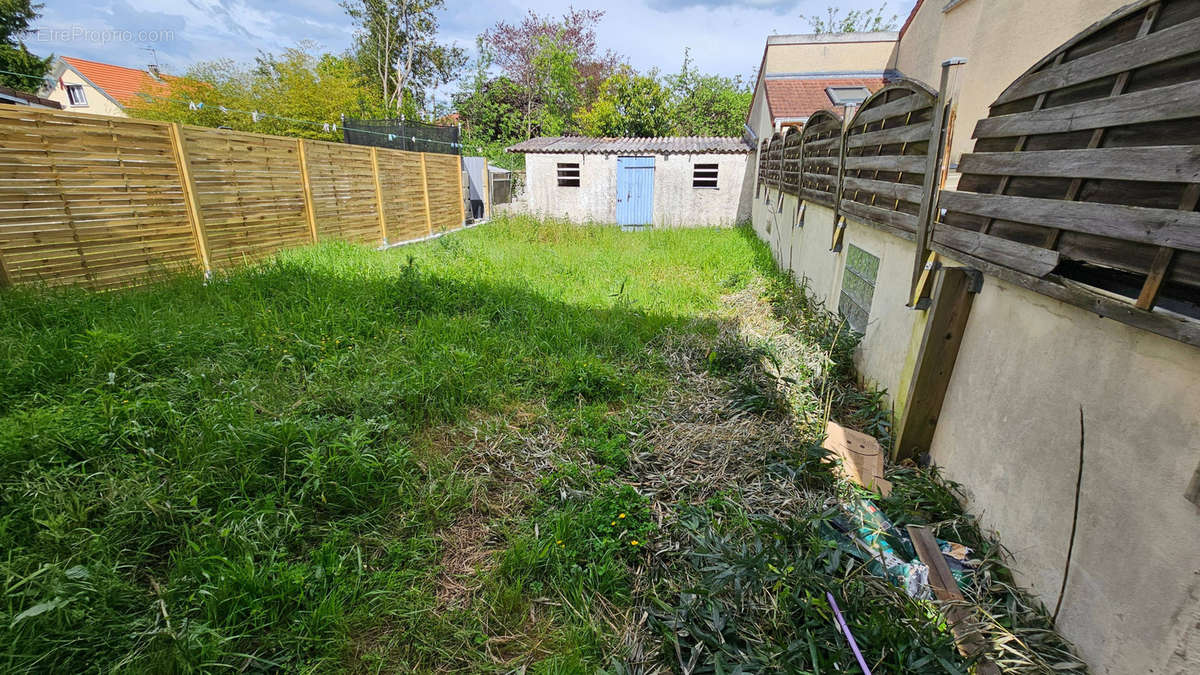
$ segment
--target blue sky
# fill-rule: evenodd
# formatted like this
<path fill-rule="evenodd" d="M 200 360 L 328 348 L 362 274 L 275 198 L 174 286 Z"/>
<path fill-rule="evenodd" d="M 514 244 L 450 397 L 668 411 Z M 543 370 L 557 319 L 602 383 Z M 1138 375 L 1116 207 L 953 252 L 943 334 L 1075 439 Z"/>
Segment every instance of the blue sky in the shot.
<path fill-rule="evenodd" d="M 144 46 L 156 49 L 158 62 L 169 72 L 181 72 L 194 62 L 228 57 L 241 61 L 251 60 L 260 50 L 277 52 L 304 40 L 316 41 L 326 51 L 341 51 L 350 45 L 354 28 L 335 0 L 291 0 L 287 2 L 248 0 L 63 0 L 46 3 L 37 27 L 41 32 L 26 39 L 30 50 L 43 55 L 50 52 L 141 68 L 153 58 Z M 678 69 L 685 48 L 690 47 L 697 65 L 705 71 L 748 77 L 756 71 L 765 38 L 768 34 L 808 32 L 808 24 L 800 17 L 821 12 L 832 3 L 851 9 L 877 6 L 881 0 L 580 0 L 575 7 L 604 9 L 607 13 L 597 31 L 600 45 L 623 55 L 638 69 L 658 68 L 669 72 Z M 529 9 L 545 14 L 561 14 L 566 4 L 550 0 L 448 0 L 441 14 L 442 38 L 472 49 L 475 36 L 500 19 L 517 20 Z M 904 19 L 915 0 L 888 0 L 888 11 Z"/>

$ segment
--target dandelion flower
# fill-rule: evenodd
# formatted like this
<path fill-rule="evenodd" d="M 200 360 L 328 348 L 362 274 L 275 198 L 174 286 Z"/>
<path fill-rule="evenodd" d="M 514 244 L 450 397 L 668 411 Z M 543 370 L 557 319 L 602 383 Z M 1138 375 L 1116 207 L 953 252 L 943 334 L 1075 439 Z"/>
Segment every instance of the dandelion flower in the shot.
<path fill-rule="evenodd" d="M 615 520 L 610 523 L 611 526 L 615 526 L 616 525 L 616 521 Z"/>
<path fill-rule="evenodd" d="M 636 546 L 639 545 L 639 541 L 635 539 L 630 542 L 632 546 Z"/>
<path fill-rule="evenodd" d="M 618 517 L 620 519 L 624 519 L 626 516 L 626 514 L 624 513 L 620 513 Z"/>

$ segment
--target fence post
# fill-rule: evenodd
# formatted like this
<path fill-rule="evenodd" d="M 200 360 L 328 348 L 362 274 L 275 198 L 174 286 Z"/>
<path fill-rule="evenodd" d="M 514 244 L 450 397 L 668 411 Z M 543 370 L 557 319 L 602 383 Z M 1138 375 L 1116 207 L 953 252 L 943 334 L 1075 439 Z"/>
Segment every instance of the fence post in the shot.
<path fill-rule="evenodd" d="M 458 200 L 460 208 L 460 228 L 465 227 L 466 223 L 466 216 L 465 203 L 466 197 L 463 188 L 463 175 L 464 169 L 461 155 L 456 157 L 458 184 Z"/>
<path fill-rule="evenodd" d="M 946 130 L 946 109 L 950 102 L 949 82 L 951 69 L 967 62 L 962 58 L 952 58 L 943 62 L 938 93 L 933 110 L 922 189 L 922 198 L 917 218 L 916 247 L 910 283 L 910 308 L 923 309 L 928 306 L 928 300 L 922 299 L 921 280 L 929 252 L 929 240 L 940 184 L 939 176 Z"/>
<path fill-rule="evenodd" d="M 430 202 L 427 177 L 425 153 L 421 152 L 420 156 L 421 176 L 423 200 L 425 217 L 427 224 L 428 234 L 431 236 L 433 232 L 430 208 Z"/>
<path fill-rule="evenodd" d="M 303 193 L 304 197 L 306 215 L 310 230 L 310 236 L 313 243 L 316 243 L 318 239 L 314 203 L 312 195 L 311 185 L 307 159 L 305 142 L 303 138 L 297 139 L 299 163 L 301 172 Z"/>
<path fill-rule="evenodd" d="M 171 123 L 168 127 L 173 150 L 181 179 L 181 186 L 197 245 L 197 249 L 205 276 L 212 273 L 209 244 L 206 231 L 203 224 L 203 217 L 196 198 L 196 190 L 189 159 L 184 146 L 182 130 L 180 123 Z"/>
<path fill-rule="evenodd" d="M 383 246 L 387 247 L 388 241 L 388 236 L 385 213 L 379 170 L 376 147 L 371 147 L 370 152 L 373 169 L 373 172 L 378 214 Z"/>
<path fill-rule="evenodd" d="M 9 287 L 13 285 L 12 279 L 6 263 L 5 263 L 2 250 L 0 252 L 0 288 Z"/>

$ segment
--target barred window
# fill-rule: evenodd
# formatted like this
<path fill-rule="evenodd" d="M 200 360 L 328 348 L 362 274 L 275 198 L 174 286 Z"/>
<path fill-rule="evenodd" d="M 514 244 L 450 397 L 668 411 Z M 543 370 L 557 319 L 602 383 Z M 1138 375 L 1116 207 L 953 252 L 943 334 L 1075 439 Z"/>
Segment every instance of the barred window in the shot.
<path fill-rule="evenodd" d="M 712 163 L 694 164 L 693 173 L 693 188 L 717 188 L 718 170 L 718 164 Z"/>
<path fill-rule="evenodd" d="M 845 317 L 851 328 L 860 334 L 866 332 L 879 263 L 879 258 L 853 245 L 849 245 L 847 251 L 838 308 L 841 315 Z"/>
<path fill-rule="evenodd" d="M 580 171 L 578 163 L 567 163 L 561 162 L 557 164 L 557 174 L 558 186 L 563 187 L 580 187 Z"/>

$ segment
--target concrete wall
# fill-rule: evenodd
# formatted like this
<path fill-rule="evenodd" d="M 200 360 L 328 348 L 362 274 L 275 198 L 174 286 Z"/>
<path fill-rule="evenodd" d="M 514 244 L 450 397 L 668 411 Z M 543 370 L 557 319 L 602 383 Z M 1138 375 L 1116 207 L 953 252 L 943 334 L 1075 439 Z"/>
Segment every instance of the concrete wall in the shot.
<path fill-rule="evenodd" d="M 753 182 L 747 183 L 747 172 L 753 173 L 753 167 L 747 164 L 748 153 L 655 155 L 653 217 L 654 226 L 666 227 L 730 225 L 750 219 L 749 195 Z M 526 158 L 527 200 L 529 213 L 581 222 L 615 223 L 616 216 L 617 154 L 527 154 Z M 693 166 L 697 163 L 714 163 L 718 165 L 718 188 L 692 188 Z M 580 163 L 580 187 L 560 187 L 557 183 L 557 166 L 559 162 Z"/>
<path fill-rule="evenodd" d="M 765 81 L 760 78 L 757 84 L 748 118 L 748 124 L 756 135 L 756 142 L 760 142 L 765 139 L 769 139 L 774 132 L 774 128 L 765 92 Z"/>
<path fill-rule="evenodd" d="M 855 364 L 859 375 L 869 386 L 887 391 L 897 419 L 902 416 L 913 364 L 923 334 L 926 312 L 911 310 L 906 305 L 915 246 L 910 242 L 849 217 L 841 253 L 830 252 L 834 224 L 833 209 L 813 203 L 806 204 L 802 226 L 794 227 L 798 198 L 784 194 L 781 207 L 777 191 L 765 189 L 754 202 L 754 227 L 760 238 L 770 243 L 780 268 L 792 271 L 798 283 L 802 284 L 831 311 L 837 312 L 848 245 L 854 245 L 880 259 L 879 268 L 866 331 L 855 354 Z"/>
<path fill-rule="evenodd" d="M 777 35 L 768 37 L 764 63 L 760 75 L 792 73 L 881 71 L 889 61 L 894 47 L 897 34 L 891 32 L 825 35 Z"/>
<path fill-rule="evenodd" d="M 1013 553 L 1017 579 L 1052 607 L 1060 588 L 1071 525 L 1079 446 L 1079 407 L 1084 407 L 1085 458 L 1075 550 L 1059 626 L 1074 641 L 1095 673 L 1199 673 L 1200 661 L 1200 510 L 1183 496 L 1200 459 L 1200 350 L 1087 312 L 989 277 L 974 303 L 933 442 L 932 456 L 951 478 L 967 486 L 972 508 Z"/>
<path fill-rule="evenodd" d="M 103 93 L 80 75 L 70 68 L 65 68 L 55 75 L 55 80 L 53 86 L 42 93 L 43 97 L 59 102 L 65 111 L 79 112 L 119 117 L 127 117 L 126 112 Z M 87 104 L 79 106 L 70 103 L 66 88 L 58 84 L 59 77 L 65 86 L 76 84 L 83 85 Z"/>
<path fill-rule="evenodd" d="M 1189 482 L 1200 466 L 1200 350 L 1111 320 L 987 276 L 974 303 L 932 445 L 931 456 L 949 478 L 966 486 L 969 508 L 1007 547 L 1018 582 L 1051 608 L 1057 598 L 1071 525 L 1079 443 L 1079 406 L 1085 410 L 1086 454 L 1076 548 L 1059 627 L 1097 674 L 1144 673 L 1177 675 L 1200 672 L 1200 510 L 1184 497 Z M 854 358 L 861 377 L 889 391 L 900 420 L 927 313 L 905 308 L 914 244 L 850 219 L 844 240 L 881 258 L 867 331 Z M 778 263 L 836 312 L 846 255 L 828 252 L 834 222 L 831 208 L 808 204 L 802 227 L 792 227 L 798 199 L 766 189 L 753 202 L 753 228 L 770 245 Z"/>
<path fill-rule="evenodd" d="M 936 88 L 940 78 L 940 64 L 950 57 L 966 57 L 969 63 L 959 67 L 959 104 L 951 149 L 953 161 L 973 147 L 972 132 L 977 121 L 987 116 L 989 105 L 1009 84 L 1050 52 L 1092 24 L 1127 4 L 1129 0 L 964 0 L 945 12 L 945 0 L 925 0 L 892 53 L 888 66 Z"/>

